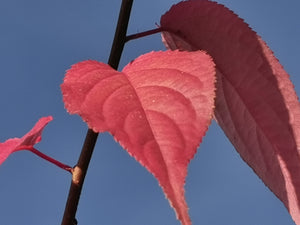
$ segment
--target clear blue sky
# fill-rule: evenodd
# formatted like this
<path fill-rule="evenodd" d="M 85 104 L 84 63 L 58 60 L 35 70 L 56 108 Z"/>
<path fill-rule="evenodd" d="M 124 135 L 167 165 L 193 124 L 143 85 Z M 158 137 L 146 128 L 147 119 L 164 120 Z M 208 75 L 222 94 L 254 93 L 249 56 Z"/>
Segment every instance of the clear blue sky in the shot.
<path fill-rule="evenodd" d="M 37 146 L 39 150 L 73 166 L 78 158 L 87 128 L 78 116 L 70 116 L 65 112 L 59 87 L 65 72 L 72 64 L 87 59 L 94 59 L 107 62 L 121 0 L 53 0 L 49 1 L 33 0 L 1 0 L 0 5 L 0 100 L 1 104 L 0 117 L 0 142 L 12 137 L 22 137 L 40 117 L 51 115 L 55 118 L 45 129 L 42 142 Z M 190 164 L 186 187 L 186 196 L 190 209 L 190 214 L 194 225 L 290 225 L 294 224 L 283 205 L 264 185 L 253 172 L 240 158 L 217 125 L 213 122 L 195 158 Z M 121 148 L 108 134 L 101 134 L 99 138 L 87 177 L 77 214 L 79 225 L 179 225 L 156 180 Z M 63 171 L 27 152 L 20 152 L 10 156 L 8 160 L 0 167 L 0 225 L 51 225 L 60 224 L 70 183 L 70 175 Z M 219 0 L 242 17 L 259 33 L 272 49 L 290 75 L 299 96 L 300 93 L 299 63 L 300 55 L 300 2 L 296 0 L 285 1 L 273 0 L 247 0 Z M 159 23 L 160 17 L 176 0 L 135 0 L 129 27 L 129 34 L 155 28 L 155 23 Z M 158 34 L 154 36 L 131 42 L 126 46 L 121 63 L 121 68 L 137 56 L 148 51 L 165 49 Z"/>

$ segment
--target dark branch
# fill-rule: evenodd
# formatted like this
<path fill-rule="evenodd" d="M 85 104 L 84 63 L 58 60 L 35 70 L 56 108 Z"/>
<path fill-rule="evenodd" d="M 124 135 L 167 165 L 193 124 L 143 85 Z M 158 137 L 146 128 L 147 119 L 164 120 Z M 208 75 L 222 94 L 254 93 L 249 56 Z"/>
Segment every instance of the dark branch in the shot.
<path fill-rule="evenodd" d="M 74 168 L 73 173 L 72 180 L 67 201 L 63 218 L 61 225 L 74 225 L 74 221 L 77 221 L 75 217 L 85 176 L 87 172 L 88 166 L 97 140 L 98 134 L 89 129 L 87 133 L 85 141 L 77 164 Z M 123 50 L 126 40 L 126 36 L 133 0 L 122 0 L 121 8 L 119 13 L 119 17 L 115 34 L 108 63 L 112 68 L 117 69 L 118 67 Z"/>

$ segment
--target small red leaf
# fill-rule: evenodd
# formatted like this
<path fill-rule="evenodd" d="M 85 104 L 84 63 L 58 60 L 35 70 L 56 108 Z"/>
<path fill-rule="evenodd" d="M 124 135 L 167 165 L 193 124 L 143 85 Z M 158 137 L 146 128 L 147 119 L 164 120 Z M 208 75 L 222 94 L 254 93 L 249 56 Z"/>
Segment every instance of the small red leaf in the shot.
<path fill-rule="evenodd" d="M 0 165 L 3 163 L 10 154 L 16 151 L 23 150 L 31 150 L 35 144 L 36 144 L 41 141 L 41 135 L 44 128 L 52 119 L 52 118 L 53 117 L 49 116 L 48 117 L 44 117 L 39 120 L 35 125 L 26 135 L 21 138 L 17 138 L 9 139 L 3 143 L 0 143 Z"/>
<path fill-rule="evenodd" d="M 78 113 L 88 124 L 90 128 L 97 132 L 109 131 L 131 155 L 151 172 L 158 180 L 170 202 L 182 223 L 186 225 L 190 224 L 187 207 L 184 197 L 184 186 L 188 163 L 193 157 L 210 123 L 214 102 L 214 91 L 215 73 L 214 65 L 210 57 L 203 52 L 199 51 L 193 53 L 173 51 L 153 52 L 142 56 L 135 60 L 124 68 L 123 72 L 117 72 L 107 65 L 94 61 L 86 61 L 76 64 L 68 71 L 61 87 L 66 108 L 71 113 Z"/>
<path fill-rule="evenodd" d="M 213 58 L 217 68 L 217 91 L 215 115 L 218 122 L 243 159 L 249 164 L 264 182 L 286 206 L 296 223 L 300 225 L 300 104 L 288 75 L 263 40 L 230 10 L 214 2 L 203 0 L 191 0 L 182 2 L 172 7 L 161 19 L 161 27 L 171 32 L 163 34 L 164 41 L 170 49 L 177 49 L 190 50 L 201 49 L 207 51 Z"/>

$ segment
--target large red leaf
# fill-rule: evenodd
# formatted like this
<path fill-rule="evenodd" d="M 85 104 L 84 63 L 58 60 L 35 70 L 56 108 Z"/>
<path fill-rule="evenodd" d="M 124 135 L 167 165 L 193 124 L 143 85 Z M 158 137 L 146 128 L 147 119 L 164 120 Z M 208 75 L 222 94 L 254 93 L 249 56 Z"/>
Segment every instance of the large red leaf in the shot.
<path fill-rule="evenodd" d="M 45 117 L 41 118 L 29 132 L 21 138 L 15 138 L 9 139 L 3 143 L 0 143 L 0 165 L 5 161 L 10 154 L 16 151 L 23 150 L 29 150 L 31 151 L 34 145 L 41 141 L 41 138 L 42 132 L 45 126 L 52 120 L 52 116 L 47 116 L 49 117 Z"/>
<path fill-rule="evenodd" d="M 208 127 L 212 116 L 214 101 L 214 93 L 215 71 L 214 64 L 209 56 L 203 52 L 199 51 L 193 53 L 174 51 L 154 52 L 142 56 L 132 62 L 124 68 L 122 72 L 117 72 L 107 65 L 96 61 L 86 61 L 73 65 L 66 75 L 62 87 L 63 97 L 66 108 L 71 113 L 78 113 L 95 132 L 109 131 L 122 146 L 157 178 L 171 204 L 177 213 L 178 218 L 186 225 L 190 224 L 187 207 L 184 197 L 184 186 L 188 163 L 193 157 Z"/>
<path fill-rule="evenodd" d="M 289 77 L 264 41 L 230 10 L 219 4 L 205 0 L 190 0 L 174 5 L 161 19 L 161 27 L 169 31 L 163 34 L 164 41 L 170 49 L 181 49 L 190 50 L 201 49 L 207 51 L 213 58 L 217 68 L 217 91 L 215 115 L 216 119 L 241 156 L 254 170 L 264 182 L 286 206 L 296 223 L 300 225 L 300 159 L 299 155 L 300 147 L 300 104 Z"/>

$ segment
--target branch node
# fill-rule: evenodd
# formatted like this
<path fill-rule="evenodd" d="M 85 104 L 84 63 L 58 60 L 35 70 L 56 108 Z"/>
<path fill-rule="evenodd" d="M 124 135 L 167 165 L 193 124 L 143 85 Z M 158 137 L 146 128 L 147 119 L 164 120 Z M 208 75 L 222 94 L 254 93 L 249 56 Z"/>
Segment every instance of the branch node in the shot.
<path fill-rule="evenodd" d="M 74 170 L 73 168 L 72 177 L 72 182 L 77 185 L 80 185 L 82 178 L 83 173 L 82 170 L 79 166 L 75 166 Z"/>

